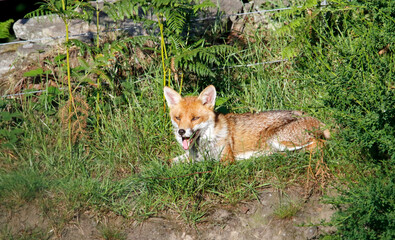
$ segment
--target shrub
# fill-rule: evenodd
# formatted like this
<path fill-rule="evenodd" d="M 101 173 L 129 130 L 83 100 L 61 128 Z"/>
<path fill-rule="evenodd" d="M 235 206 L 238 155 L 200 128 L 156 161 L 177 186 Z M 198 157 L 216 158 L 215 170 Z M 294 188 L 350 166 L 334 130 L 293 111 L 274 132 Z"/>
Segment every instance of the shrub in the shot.
<path fill-rule="evenodd" d="M 341 135 L 345 140 L 377 160 L 390 159 L 395 160 L 395 97 L 393 73 L 394 69 L 393 44 L 395 40 L 394 30 L 395 26 L 395 5 L 390 1 L 383 0 L 369 1 L 357 1 L 332 3 L 326 8 L 318 9 L 312 14 L 306 17 L 306 23 L 298 28 L 302 44 L 301 56 L 298 60 L 297 69 L 301 74 L 302 82 L 301 87 L 315 93 L 319 96 L 318 105 L 330 113 L 342 127 Z"/>
<path fill-rule="evenodd" d="M 351 185 L 348 190 L 342 190 L 343 194 L 336 199 L 335 204 L 339 210 L 333 217 L 332 221 L 337 227 L 337 235 L 344 239 L 395 239 L 395 202 L 393 197 L 395 194 L 395 176 L 390 177 L 370 177 L 356 184 Z"/>

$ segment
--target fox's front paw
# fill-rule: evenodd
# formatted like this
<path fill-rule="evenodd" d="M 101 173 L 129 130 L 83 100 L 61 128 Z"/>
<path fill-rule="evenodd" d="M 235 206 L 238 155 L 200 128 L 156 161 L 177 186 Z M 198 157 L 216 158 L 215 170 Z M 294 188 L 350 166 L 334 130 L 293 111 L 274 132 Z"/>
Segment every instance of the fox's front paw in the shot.
<path fill-rule="evenodd" d="M 186 153 L 182 155 L 172 159 L 171 162 L 172 164 L 176 164 L 180 163 L 189 162 L 189 155 L 190 154 Z"/>

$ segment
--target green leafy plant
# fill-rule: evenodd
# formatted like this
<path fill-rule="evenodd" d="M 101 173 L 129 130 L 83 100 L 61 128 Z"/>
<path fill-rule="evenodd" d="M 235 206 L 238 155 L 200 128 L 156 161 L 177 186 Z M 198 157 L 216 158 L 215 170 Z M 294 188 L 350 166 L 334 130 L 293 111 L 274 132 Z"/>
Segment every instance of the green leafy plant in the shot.
<path fill-rule="evenodd" d="M 390 176 L 369 177 L 362 180 L 358 183 L 353 183 L 346 189 L 341 190 L 341 195 L 329 201 L 330 203 L 334 204 L 339 211 L 334 215 L 331 222 L 337 229 L 336 235 L 341 236 L 342 239 L 395 239 L 395 202 L 393 197 L 395 194 L 395 178 L 393 174 Z"/>
<path fill-rule="evenodd" d="M 78 122 L 78 116 L 77 109 L 74 102 L 72 85 L 71 82 L 70 61 L 69 44 L 69 20 L 75 18 L 85 19 L 89 19 L 90 14 L 86 10 L 92 6 L 82 1 L 50 0 L 45 0 L 39 7 L 38 9 L 34 11 L 27 14 L 26 17 L 34 17 L 47 15 L 52 14 L 52 15 L 60 17 L 64 23 L 65 27 L 66 43 L 66 54 L 67 74 L 67 78 L 69 94 L 69 115 L 68 119 L 69 143 L 69 148 L 71 153 L 72 147 L 72 116 L 71 118 L 72 113 L 76 116 Z M 77 9 L 82 9 L 82 12 L 77 11 Z"/>
<path fill-rule="evenodd" d="M 282 50 L 282 56 L 285 58 L 291 58 L 296 56 L 300 54 L 301 47 L 308 39 L 305 35 L 311 32 L 310 27 L 311 23 L 314 18 L 314 14 L 312 14 L 312 9 L 316 10 L 316 7 L 319 1 L 315 0 L 307 0 L 309 1 L 304 1 L 302 5 L 298 6 L 294 5 L 290 10 L 283 11 L 278 13 L 274 18 L 276 21 L 281 22 L 281 27 L 277 31 L 278 34 L 292 36 L 291 40 L 287 46 Z M 288 24 L 282 24 L 285 20 Z"/>
<path fill-rule="evenodd" d="M 0 147 L 12 148 L 16 143 L 21 135 L 23 134 L 23 130 L 21 129 L 19 125 L 22 120 L 22 114 L 19 112 L 10 112 L 10 111 L 6 109 L 10 107 L 7 103 L 7 100 L 4 100 L 0 99 Z"/>
<path fill-rule="evenodd" d="M 306 23 L 294 28 L 301 40 L 300 56 L 298 60 L 298 70 L 302 76 L 312 76 L 300 87 L 306 87 L 314 91 L 318 91 L 321 98 L 320 104 L 328 109 L 339 124 L 345 127 L 340 134 L 350 143 L 361 146 L 364 150 L 378 160 L 385 159 L 395 159 L 395 101 L 394 82 L 392 76 L 394 72 L 394 57 L 392 47 L 387 47 L 390 42 L 395 42 L 395 38 L 392 32 L 395 27 L 395 6 L 387 1 L 344 1 L 332 2 L 328 7 L 312 10 L 310 15 L 306 15 Z"/>

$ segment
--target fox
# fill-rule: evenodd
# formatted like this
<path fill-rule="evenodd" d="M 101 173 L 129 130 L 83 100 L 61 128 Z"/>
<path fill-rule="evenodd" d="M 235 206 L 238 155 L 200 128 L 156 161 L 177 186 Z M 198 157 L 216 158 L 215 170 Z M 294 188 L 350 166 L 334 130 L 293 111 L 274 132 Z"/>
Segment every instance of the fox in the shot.
<path fill-rule="evenodd" d="M 313 117 L 305 115 L 302 111 L 294 110 L 272 110 L 255 113 L 233 114 L 235 113 L 221 114 L 214 111 L 217 92 L 213 85 L 209 85 L 197 96 L 182 96 L 170 87 L 164 87 L 164 95 L 168 106 L 175 137 L 180 146 L 184 149 L 185 153 L 172 159 L 171 163 L 196 162 L 208 159 L 214 159 L 227 164 L 253 157 L 266 156 L 278 152 L 293 151 L 303 149 L 311 150 L 322 147 L 321 143 L 330 138 L 330 132 L 321 121 Z"/>

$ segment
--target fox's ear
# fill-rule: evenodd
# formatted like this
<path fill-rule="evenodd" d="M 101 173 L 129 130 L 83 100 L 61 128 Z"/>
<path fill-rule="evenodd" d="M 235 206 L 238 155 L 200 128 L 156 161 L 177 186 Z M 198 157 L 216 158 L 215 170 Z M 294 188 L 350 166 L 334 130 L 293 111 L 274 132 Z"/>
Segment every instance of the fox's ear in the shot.
<path fill-rule="evenodd" d="M 211 108 L 214 108 L 215 104 L 216 96 L 216 90 L 214 86 L 213 85 L 209 85 L 211 86 L 206 87 L 200 94 L 198 98 L 199 99 L 202 101 L 203 105 L 206 105 Z"/>
<path fill-rule="evenodd" d="M 170 108 L 175 105 L 176 105 L 181 101 L 182 97 L 177 92 L 170 88 L 166 86 L 164 88 L 164 95 L 166 99 L 167 103 Z"/>

